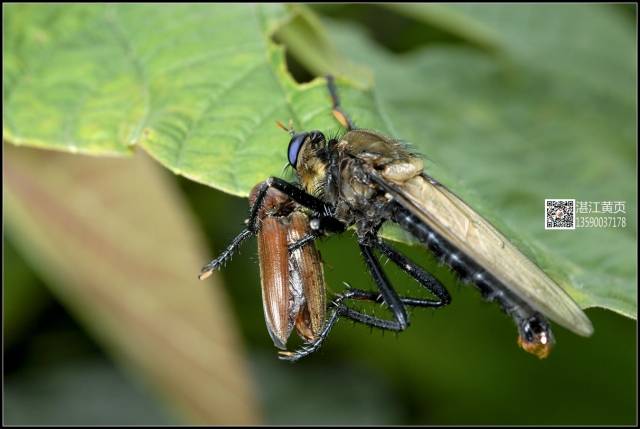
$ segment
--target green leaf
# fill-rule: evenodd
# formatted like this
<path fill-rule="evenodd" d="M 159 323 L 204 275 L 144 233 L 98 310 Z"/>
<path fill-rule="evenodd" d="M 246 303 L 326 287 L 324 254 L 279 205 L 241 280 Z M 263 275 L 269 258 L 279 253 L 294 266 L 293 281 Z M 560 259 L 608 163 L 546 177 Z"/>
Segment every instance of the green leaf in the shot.
<path fill-rule="evenodd" d="M 269 36 L 283 24 L 293 19 L 286 7 L 275 5 L 171 5 L 158 8 L 147 5 L 98 5 L 32 6 L 12 5 L 6 7 L 7 39 L 5 53 L 4 136 L 10 143 L 98 155 L 127 154 L 134 145 L 140 145 L 164 165 L 176 173 L 236 195 L 247 195 L 252 186 L 269 175 L 280 175 L 288 136 L 275 126 L 277 119 L 285 123 L 291 120 L 297 129 L 337 127 L 330 114 L 330 100 L 323 82 L 318 80 L 306 85 L 296 85 L 286 70 L 283 50 L 272 43 Z M 355 104 L 364 106 L 363 117 L 371 118 L 367 93 L 357 92 Z"/>
<path fill-rule="evenodd" d="M 339 52 L 329 39 L 319 18 L 304 5 L 290 5 L 292 12 L 286 25 L 281 25 L 274 34 L 274 39 L 284 41 L 288 52 L 310 70 L 314 70 L 317 76 L 323 76 L 330 74 L 349 77 L 354 85 L 360 89 L 365 90 L 372 85 L 372 76 L 370 71 L 366 66 L 353 63 Z"/>
<path fill-rule="evenodd" d="M 636 79 L 636 53 L 633 28 L 623 14 L 608 5 L 562 4 L 552 4 L 544 6 L 533 4 L 478 5 L 467 4 L 440 5 L 436 4 L 387 4 L 391 9 L 428 24 L 433 25 L 465 38 L 470 42 L 510 61 L 525 63 L 530 67 L 588 86 L 591 92 L 609 93 L 620 101 L 635 105 L 635 93 L 629 89 Z"/>

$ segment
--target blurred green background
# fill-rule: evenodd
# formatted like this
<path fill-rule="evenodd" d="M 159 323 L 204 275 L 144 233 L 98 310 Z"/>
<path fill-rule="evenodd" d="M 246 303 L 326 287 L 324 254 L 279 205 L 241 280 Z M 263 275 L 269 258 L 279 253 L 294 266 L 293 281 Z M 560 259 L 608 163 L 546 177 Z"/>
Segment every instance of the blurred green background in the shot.
<path fill-rule="evenodd" d="M 198 283 L 199 288 L 219 288 L 219 293 L 229 295 L 230 321 L 238 327 L 220 328 L 240 335 L 239 360 L 247 360 L 243 375 L 249 382 L 255 415 L 245 420 L 271 424 L 633 424 L 637 417 L 637 322 L 601 308 L 586 310 L 596 329 L 593 337 L 584 339 L 554 325 L 557 346 L 549 359 L 541 361 L 521 351 L 516 344 L 516 332 L 512 322 L 494 306 L 483 302 L 475 291 L 461 284 L 452 290 L 453 305 L 439 311 L 412 311 L 412 327 L 400 335 L 379 332 L 341 320 L 320 352 L 294 365 L 279 361 L 264 324 L 255 241 L 248 242 L 220 274 L 220 284 Z M 123 362 L 122 357 L 74 310 L 49 278 L 34 265 L 38 256 L 26 255 L 22 236 L 11 230 L 3 236 L 4 360 L 4 424 L 175 424 L 195 422 L 172 405 L 172 398 Z M 321 5 L 312 7 L 325 22 L 362 28 L 371 40 L 397 59 L 423 48 L 469 44 L 467 40 L 409 14 L 372 6 Z M 234 197 L 176 176 L 165 175 L 167 189 L 176 187 L 197 235 L 208 243 L 208 255 L 217 255 L 241 228 L 247 213 L 247 199 Z M 344 280 L 357 287 L 374 288 L 365 271 L 357 247 L 349 233 L 319 242 L 330 290 L 338 293 Z M 311 65 L 289 54 L 288 67 L 301 83 L 314 77 Z M 388 264 L 389 275 L 402 294 L 416 289 L 413 283 Z M 636 9 L 630 5 L 611 7 L 629 27 L 635 29 Z M 399 248 L 414 260 L 434 263 L 424 250 L 399 244 Z M 452 274 L 442 268 L 434 274 L 453 283 Z M 196 276 L 200 265 L 178 267 Z M 67 197 L 63 192 L 58 197 L 64 206 Z"/>

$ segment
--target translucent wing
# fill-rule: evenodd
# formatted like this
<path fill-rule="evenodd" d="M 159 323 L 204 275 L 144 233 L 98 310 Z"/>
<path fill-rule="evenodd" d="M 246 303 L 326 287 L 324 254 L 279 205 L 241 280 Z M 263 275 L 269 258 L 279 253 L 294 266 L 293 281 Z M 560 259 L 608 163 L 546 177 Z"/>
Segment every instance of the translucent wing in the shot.
<path fill-rule="evenodd" d="M 594 332 L 591 322 L 571 297 L 520 251 L 502 234 L 464 202 L 445 187 L 422 173 L 399 183 L 384 179 L 380 174 L 372 170 L 371 177 L 394 197 L 396 201 L 419 218 L 445 239 L 455 246 L 493 275 L 505 286 L 518 296 L 522 298 L 535 309 L 550 319 L 579 335 L 588 336 Z"/>

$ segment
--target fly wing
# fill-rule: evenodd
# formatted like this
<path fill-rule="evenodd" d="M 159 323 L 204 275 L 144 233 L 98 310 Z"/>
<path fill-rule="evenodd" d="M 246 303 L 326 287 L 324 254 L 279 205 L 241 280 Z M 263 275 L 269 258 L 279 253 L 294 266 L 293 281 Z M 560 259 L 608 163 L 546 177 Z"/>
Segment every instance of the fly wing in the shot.
<path fill-rule="evenodd" d="M 503 235 L 487 221 L 448 189 L 427 176 L 422 174 L 410 178 L 400 184 L 383 179 L 376 171 L 370 171 L 372 178 L 394 197 L 397 202 L 419 218 L 445 239 L 475 261 L 514 293 L 522 298 L 535 309 L 557 323 L 580 335 L 588 336 L 594 332 L 591 322 L 571 297 L 545 274 L 540 268 L 522 253 Z"/>

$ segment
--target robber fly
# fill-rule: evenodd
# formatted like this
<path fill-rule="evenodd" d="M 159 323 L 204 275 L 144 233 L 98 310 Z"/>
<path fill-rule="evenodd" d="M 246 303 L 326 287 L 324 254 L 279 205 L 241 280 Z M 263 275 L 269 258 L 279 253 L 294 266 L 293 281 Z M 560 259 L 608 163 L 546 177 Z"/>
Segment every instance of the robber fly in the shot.
<path fill-rule="evenodd" d="M 285 348 L 293 329 L 306 344 L 314 344 L 320 337 L 324 338 L 335 322 L 337 315 L 334 310 L 331 315 L 331 320 L 327 321 L 326 287 L 321 257 L 313 242 L 318 233 L 317 219 L 310 219 L 306 209 L 279 191 L 263 182 L 253 187 L 249 197 L 250 206 L 255 206 L 255 201 L 261 189 L 267 189 L 256 215 L 257 225 L 250 225 L 240 234 L 237 243 L 231 246 L 231 251 L 255 230 L 257 236 L 263 306 L 266 326 L 275 346 L 282 350 L 281 355 L 286 356 L 292 354 Z M 381 302 L 380 295 L 350 287 L 346 292 L 335 297 L 329 307 L 339 307 L 343 301 L 351 299 Z M 199 277 L 204 280 L 220 265 L 215 260 L 203 269 Z M 228 256 L 224 251 L 219 260 L 226 260 Z M 412 305 L 411 300 L 403 299 L 404 305 Z"/>
<path fill-rule="evenodd" d="M 358 129 L 341 107 L 334 80 L 328 76 L 328 86 L 333 105 L 333 115 L 347 131 L 340 137 L 327 139 L 321 131 L 296 132 L 279 124 L 292 135 L 287 150 L 289 164 L 295 169 L 299 184 L 292 184 L 273 176 L 261 185 L 252 208 L 248 228 L 237 237 L 250 236 L 257 231 L 258 212 L 271 188 L 275 188 L 309 211 L 312 217 L 312 232 L 299 243 L 306 243 L 324 235 L 354 227 L 362 255 L 380 293 L 357 291 L 350 298 L 359 299 L 360 292 L 364 292 L 362 299 L 385 303 L 394 317 L 387 319 L 367 315 L 350 307 L 342 300 L 334 300 L 330 314 L 317 338 L 297 351 L 281 353 L 283 359 L 296 360 L 318 349 L 335 322 L 342 317 L 385 330 L 402 331 L 410 324 L 406 306 L 427 307 L 441 307 L 451 302 L 447 290 L 430 274 L 398 252 L 377 235 L 384 222 L 391 221 L 412 234 L 465 282 L 475 285 L 485 299 L 497 302 L 503 310 L 514 319 L 518 329 L 518 345 L 542 359 L 549 354 L 554 340 L 547 318 L 582 336 L 589 336 L 594 331 L 591 322 L 573 300 L 538 267 L 518 250 L 506 237 L 447 188 L 424 172 L 422 159 L 398 141 L 371 130 Z M 374 250 L 379 251 L 411 276 L 438 299 L 400 297 L 391 285 L 374 254 Z M 236 239 L 220 257 L 208 264 L 203 270 L 216 269 L 233 251 L 238 244 Z"/>

